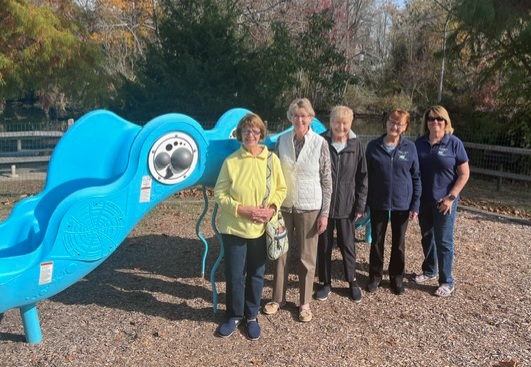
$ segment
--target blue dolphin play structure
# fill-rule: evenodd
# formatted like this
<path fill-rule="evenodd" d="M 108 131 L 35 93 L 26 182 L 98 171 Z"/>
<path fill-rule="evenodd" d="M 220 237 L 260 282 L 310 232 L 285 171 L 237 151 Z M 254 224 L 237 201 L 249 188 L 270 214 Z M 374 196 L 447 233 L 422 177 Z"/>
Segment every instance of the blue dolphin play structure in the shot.
<path fill-rule="evenodd" d="M 5 221 L 0 223 L 0 315 L 10 309 L 19 307 L 28 343 L 39 343 L 42 338 L 36 304 L 40 301 L 53 296 L 74 284 L 98 266 L 113 253 L 139 221 L 156 205 L 173 194 L 196 185 L 213 187 L 224 159 L 240 146 L 233 134 L 239 120 L 250 111 L 237 107 L 222 115 L 212 130 L 204 130 L 198 122 L 184 114 L 166 114 L 152 120 L 143 127 L 131 123 L 108 111 L 98 110 L 85 115 L 66 132 L 57 145 L 50 160 L 46 182 L 42 192 L 19 202 Z M 279 134 L 266 137 L 265 144 L 273 148 Z M 318 133 L 324 131 L 324 126 L 315 119 L 312 126 Z M 203 276 L 208 246 L 197 229 L 197 233 L 205 245 L 203 261 Z"/>

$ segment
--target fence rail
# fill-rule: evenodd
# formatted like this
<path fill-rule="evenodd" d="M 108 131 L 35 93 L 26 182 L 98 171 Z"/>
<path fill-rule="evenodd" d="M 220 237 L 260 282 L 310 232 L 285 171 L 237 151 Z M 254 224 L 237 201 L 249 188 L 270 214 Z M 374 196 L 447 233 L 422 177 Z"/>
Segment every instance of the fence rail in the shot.
<path fill-rule="evenodd" d="M 467 142 L 463 142 L 465 148 L 480 149 L 493 152 L 509 153 L 528 156 L 531 156 L 531 149 L 518 148 L 502 146 L 491 145 L 475 143 Z"/>
<path fill-rule="evenodd" d="M 511 180 L 524 182 L 526 183 L 531 182 L 531 149 L 527 149 L 492 145 L 467 142 L 463 142 L 470 159 L 470 173 L 487 176 L 496 177 L 496 191 L 502 191 L 503 180 Z"/>
<path fill-rule="evenodd" d="M 35 163 L 48 162 L 51 158 L 50 154 L 45 156 L 32 156 L 4 157 L 0 156 L 0 164 L 9 164 L 30 163 Z"/>
<path fill-rule="evenodd" d="M 47 164 L 58 141 L 64 134 L 62 131 L 13 131 L 9 132 L 0 132 L 0 169 L 10 168 L 8 177 L 15 178 L 20 176 L 16 173 L 17 166 L 26 165 Z"/>

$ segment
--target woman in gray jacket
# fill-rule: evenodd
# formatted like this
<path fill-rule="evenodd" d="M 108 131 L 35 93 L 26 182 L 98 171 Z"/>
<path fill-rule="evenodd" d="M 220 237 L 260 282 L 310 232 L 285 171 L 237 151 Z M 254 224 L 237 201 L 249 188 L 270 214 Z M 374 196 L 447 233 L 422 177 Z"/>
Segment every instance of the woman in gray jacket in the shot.
<path fill-rule="evenodd" d="M 323 302 L 327 299 L 331 291 L 331 259 L 334 242 L 334 230 L 337 229 L 337 242 L 342 254 L 343 260 L 345 280 L 349 283 L 350 297 L 355 302 L 360 302 L 362 297 L 361 290 L 357 282 L 356 273 L 356 253 L 354 231 L 354 224 L 356 220 L 365 214 L 367 191 L 367 170 L 365 156 L 361 142 L 351 130 L 352 123 L 354 119 L 354 112 L 346 106 L 337 106 L 332 109 L 330 119 L 330 129 L 323 134 L 324 138 L 328 142 L 330 154 L 332 179 L 332 195 L 327 230 L 319 236 L 318 254 L 319 272 L 319 280 L 324 284 L 316 293 L 315 298 Z"/>

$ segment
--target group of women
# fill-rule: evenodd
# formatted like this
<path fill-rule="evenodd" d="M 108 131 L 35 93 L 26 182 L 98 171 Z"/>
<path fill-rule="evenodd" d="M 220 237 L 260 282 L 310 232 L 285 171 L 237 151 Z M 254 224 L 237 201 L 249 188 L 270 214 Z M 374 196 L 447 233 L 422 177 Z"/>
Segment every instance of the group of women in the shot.
<path fill-rule="evenodd" d="M 423 116 L 421 135 L 414 143 L 401 135 L 409 128 L 410 114 L 397 108 L 388 115 L 385 134 L 369 143 L 364 151 L 360 140 L 351 129 L 355 113 L 347 106 L 335 106 L 331 112 L 329 129 L 319 136 L 310 126 L 315 114 L 309 99 L 301 98 L 292 102 L 286 114 L 294 128 L 279 136 L 274 155 L 260 142 L 265 138 L 266 128 L 259 116 L 249 113 L 237 125 L 236 136 L 243 146 L 224 161 L 213 193 L 221 211 L 219 226 L 225 251 L 226 301 L 226 321 L 218 328 L 217 336 L 229 337 L 243 321 L 249 339 L 256 340 L 261 336 L 258 318 L 264 281 L 266 259 L 265 224 L 281 212 L 284 217 L 290 246 L 288 252 L 275 261 L 272 300 L 264 305 L 262 312 L 268 315 L 276 314 L 286 303 L 290 256 L 296 251 L 299 285 L 299 321 L 308 322 L 314 318 L 309 304 L 313 297 L 324 302 L 331 292 L 331 260 L 335 232 L 343 260 L 345 280 L 349 283 L 349 295 L 353 302 L 361 302 L 362 293 L 356 277 L 355 221 L 369 212 L 373 238 L 370 253 L 368 292 L 376 292 L 382 281 L 383 273 L 385 234 L 390 221 L 392 236 L 389 269 L 390 290 L 397 295 L 404 293 L 405 235 L 409 220 L 419 218 L 424 256 L 421 273 L 413 279 L 419 284 L 438 278 L 439 286 L 433 294 L 442 297 L 450 296 L 454 289 L 452 274 L 453 258 L 453 232 L 458 198 L 469 177 L 468 158 L 461 141 L 455 137 L 447 111 L 441 106 L 430 107 Z M 267 159 L 272 159 L 271 184 L 266 188 Z M 319 270 L 320 289 L 312 293 L 316 266 Z"/>

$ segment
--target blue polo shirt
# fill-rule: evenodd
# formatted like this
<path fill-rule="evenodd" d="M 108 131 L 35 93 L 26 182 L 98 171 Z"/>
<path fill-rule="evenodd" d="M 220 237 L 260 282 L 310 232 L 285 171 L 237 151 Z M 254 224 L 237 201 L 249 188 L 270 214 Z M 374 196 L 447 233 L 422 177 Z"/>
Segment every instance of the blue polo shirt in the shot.
<path fill-rule="evenodd" d="M 445 134 L 440 142 L 431 146 L 429 140 L 429 133 L 418 138 L 415 142 L 419 159 L 422 187 L 421 203 L 435 205 L 435 203 L 448 194 L 453 187 L 457 179 L 457 167 L 469 160 L 463 144 L 461 140 L 453 135 Z"/>

